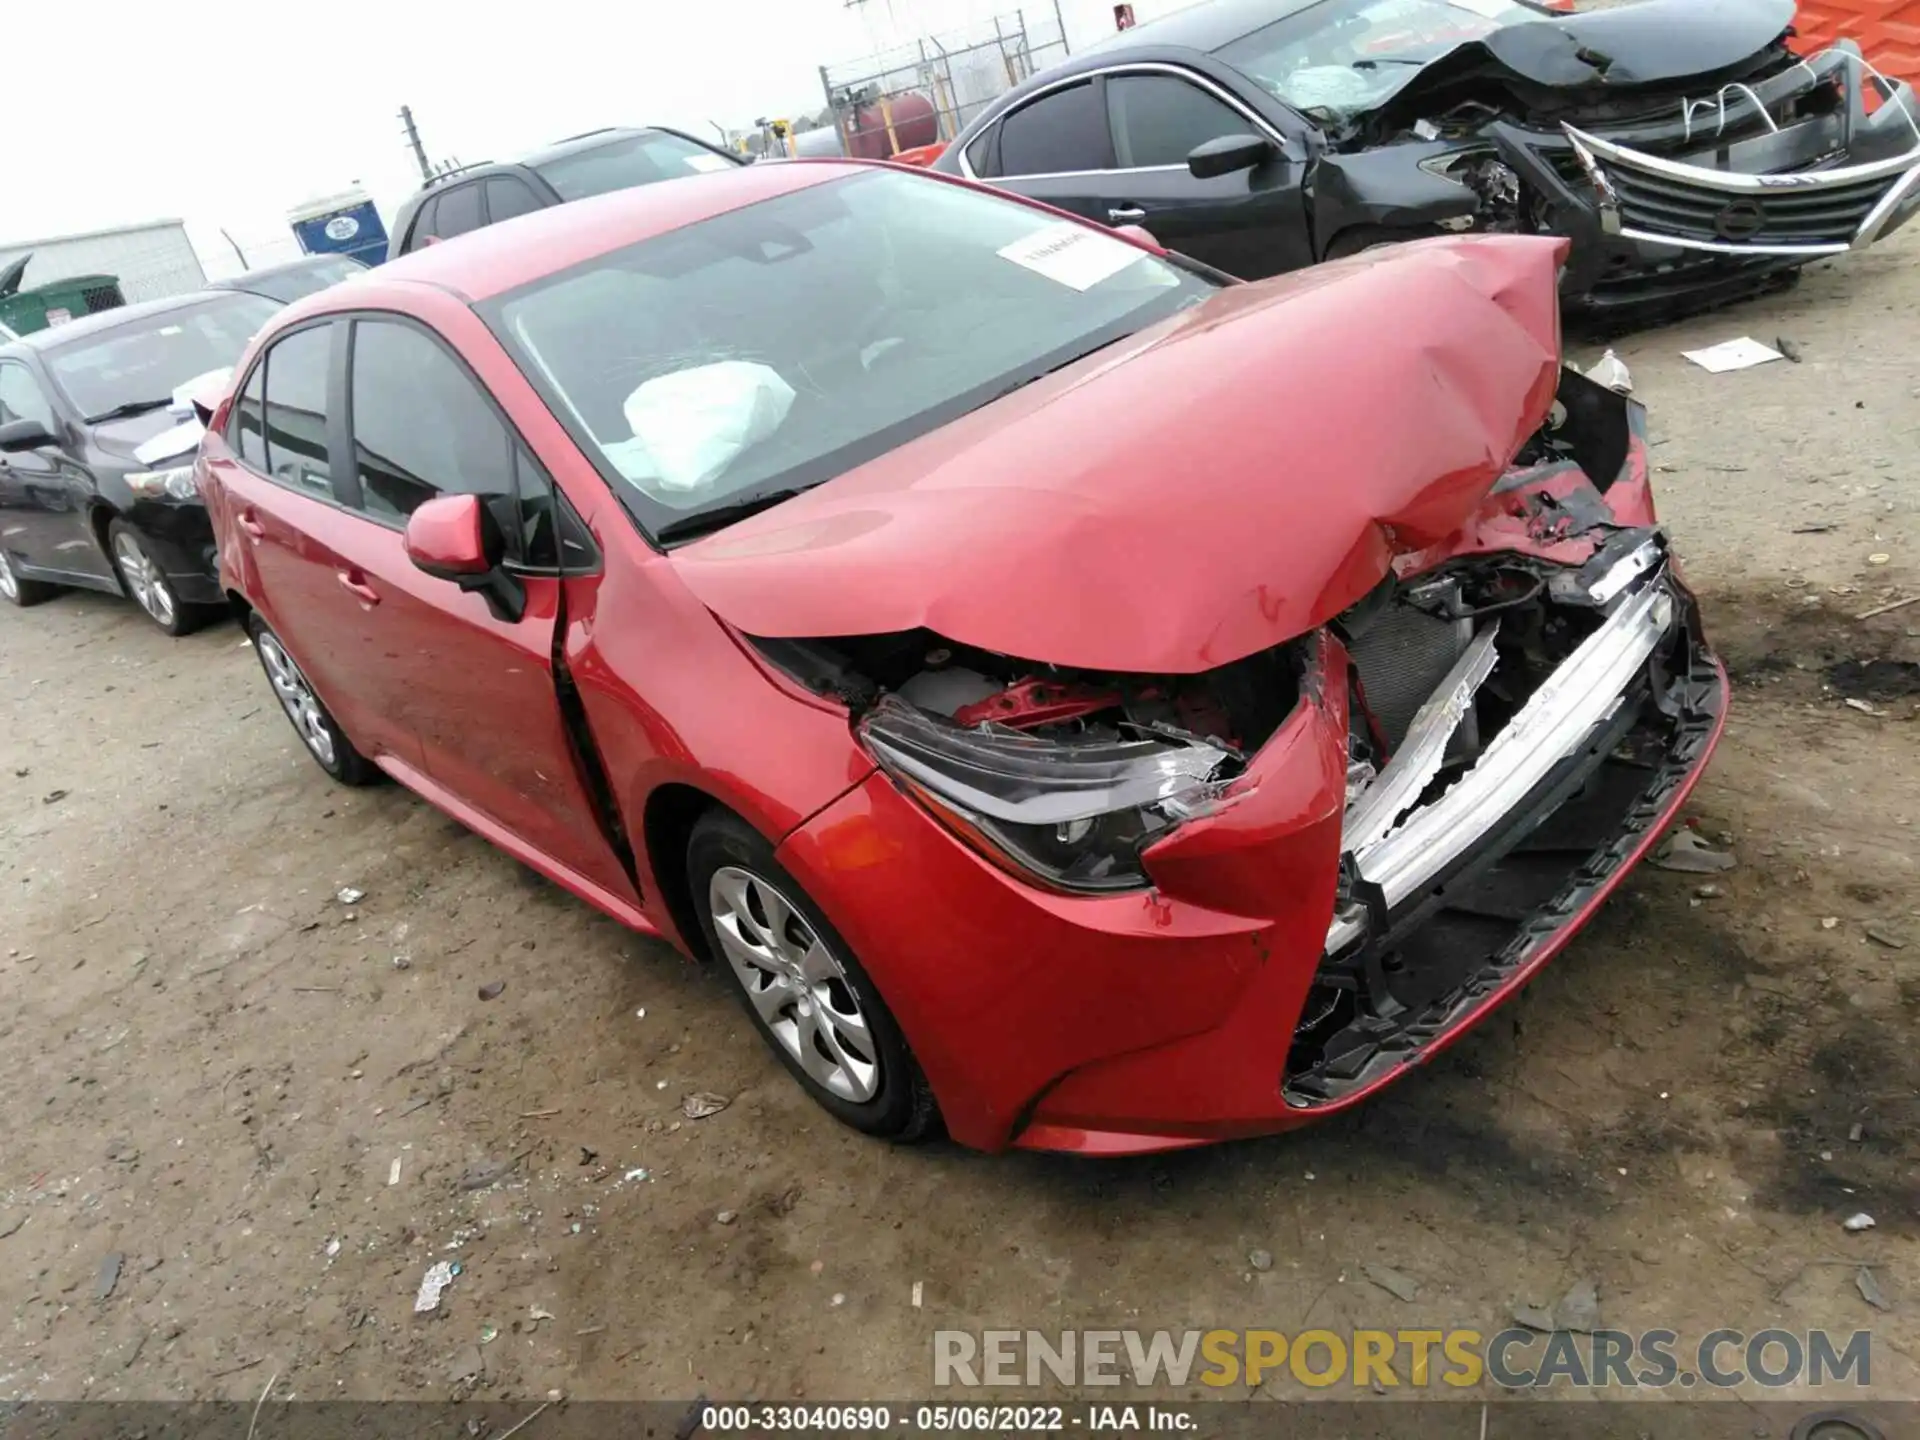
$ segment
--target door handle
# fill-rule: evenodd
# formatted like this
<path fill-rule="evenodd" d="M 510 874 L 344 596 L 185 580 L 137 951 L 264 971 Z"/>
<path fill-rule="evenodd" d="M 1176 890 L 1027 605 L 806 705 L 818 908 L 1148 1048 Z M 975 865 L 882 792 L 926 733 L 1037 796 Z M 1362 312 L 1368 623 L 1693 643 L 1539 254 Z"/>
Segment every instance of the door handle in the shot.
<path fill-rule="evenodd" d="M 1135 206 L 1110 207 L 1107 212 L 1110 223 L 1116 225 L 1137 223 L 1145 219 L 1147 214 L 1146 209 Z"/>
<path fill-rule="evenodd" d="M 368 583 L 363 573 L 356 568 L 346 571 L 336 572 L 336 579 L 343 588 L 367 605 L 377 605 L 381 598 L 378 591 Z"/>
<path fill-rule="evenodd" d="M 250 510 L 243 510 L 238 514 L 236 522 L 241 530 L 252 539 L 257 540 L 264 538 L 265 530 Z"/>

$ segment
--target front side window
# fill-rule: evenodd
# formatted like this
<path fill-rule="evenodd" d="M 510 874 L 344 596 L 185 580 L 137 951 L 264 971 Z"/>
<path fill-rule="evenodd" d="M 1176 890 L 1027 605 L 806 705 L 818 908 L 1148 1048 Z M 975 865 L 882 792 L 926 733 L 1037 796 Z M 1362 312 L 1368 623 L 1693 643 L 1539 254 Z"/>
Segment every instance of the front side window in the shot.
<path fill-rule="evenodd" d="M 93 424 L 167 407 L 176 388 L 207 373 L 233 365 L 252 338 L 282 308 L 275 302 L 247 292 L 230 292 L 195 304 L 172 309 L 51 345 L 44 353 L 49 374 L 74 408 Z"/>
<path fill-rule="evenodd" d="M 537 163 L 534 167 L 565 202 L 682 176 L 735 168 L 736 161 L 668 132 L 652 131 L 627 136 Z"/>
<path fill-rule="evenodd" d="M 31 371 L 24 365 L 17 362 L 0 363 L 0 425 L 22 420 L 37 421 L 51 434 L 56 428 L 54 411 Z"/>
<path fill-rule="evenodd" d="M 1012 112 L 1000 123 L 999 174 L 1004 177 L 1105 170 L 1113 165 L 1107 118 L 1092 80 L 1057 90 Z"/>
<path fill-rule="evenodd" d="M 333 326 L 324 324 L 297 331 L 273 344 L 267 355 L 264 406 L 265 473 L 292 489 L 329 499 L 333 498 L 328 457 L 328 396 Z"/>
<path fill-rule="evenodd" d="M 264 433 L 264 392 L 266 365 L 263 360 L 256 364 L 234 405 L 229 423 L 228 444 L 247 466 L 263 474 L 268 470 Z"/>
<path fill-rule="evenodd" d="M 432 338 L 414 326 L 398 322 L 362 320 L 355 323 L 352 346 L 351 423 L 355 461 L 366 513 L 389 523 L 402 523 L 423 501 L 444 493 L 472 493 L 487 499 L 508 533 L 513 533 L 514 452 L 507 429 L 467 372 Z"/>
<path fill-rule="evenodd" d="M 816 184 L 615 251 L 482 304 L 479 312 L 647 530 L 666 542 L 697 529 L 702 515 L 746 499 L 818 484 L 1043 374 L 1204 300 L 1216 286 L 1094 227 L 1066 221 L 1012 200 L 917 175 L 873 171 Z"/>
<path fill-rule="evenodd" d="M 485 182 L 489 223 L 496 223 L 544 208 L 531 187 L 516 177 L 489 177 Z"/>
<path fill-rule="evenodd" d="M 1350 119 L 1378 107 L 1429 62 L 1460 45 L 1480 39 L 1506 25 L 1543 19 L 1546 12 L 1508 0 L 1322 0 L 1218 48 L 1214 54 L 1296 109 L 1336 120 Z"/>
<path fill-rule="evenodd" d="M 1122 169 L 1161 166 L 1184 166 L 1190 153 L 1202 143 L 1225 136 L 1246 133 L 1255 128 L 1252 122 L 1197 85 L 1166 74 L 1126 74 L 1109 77 L 1106 90 L 1117 165 Z"/>

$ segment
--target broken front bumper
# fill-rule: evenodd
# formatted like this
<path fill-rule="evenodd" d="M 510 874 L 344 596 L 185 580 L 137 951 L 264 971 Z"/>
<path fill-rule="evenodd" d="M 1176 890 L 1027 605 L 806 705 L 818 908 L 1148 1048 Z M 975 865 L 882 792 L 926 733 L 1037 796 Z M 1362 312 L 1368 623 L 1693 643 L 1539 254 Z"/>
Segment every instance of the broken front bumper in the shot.
<path fill-rule="evenodd" d="M 1754 291 L 1811 259 L 1871 246 L 1920 212 L 1920 104 L 1909 85 L 1866 77 L 1850 41 L 1764 81 L 1677 100 L 1669 119 L 1632 125 L 1564 124 L 1549 132 L 1498 123 L 1491 131 L 1501 154 L 1538 201 L 1538 222 L 1575 240 L 1562 292 L 1576 310 L 1603 312 L 1664 307 L 1693 296 L 1708 301 Z M 1869 87 L 1881 100 L 1873 115 L 1865 109 Z M 1822 110 L 1805 113 L 1817 96 Z"/>

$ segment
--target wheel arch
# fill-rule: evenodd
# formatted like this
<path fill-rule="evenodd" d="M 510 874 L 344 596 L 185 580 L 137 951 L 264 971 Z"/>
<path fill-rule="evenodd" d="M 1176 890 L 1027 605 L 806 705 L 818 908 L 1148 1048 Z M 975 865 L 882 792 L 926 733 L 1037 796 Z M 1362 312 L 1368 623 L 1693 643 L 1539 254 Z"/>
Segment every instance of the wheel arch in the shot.
<path fill-rule="evenodd" d="M 713 810 L 726 811 L 745 821 L 744 816 L 707 791 L 683 782 L 666 782 L 649 792 L 641 820 L 646 865 L 652 884 L 688 951 L 700 961 L 713 959 L 691 888 L 687 851 L 693 829 L 702 816 Z"/>

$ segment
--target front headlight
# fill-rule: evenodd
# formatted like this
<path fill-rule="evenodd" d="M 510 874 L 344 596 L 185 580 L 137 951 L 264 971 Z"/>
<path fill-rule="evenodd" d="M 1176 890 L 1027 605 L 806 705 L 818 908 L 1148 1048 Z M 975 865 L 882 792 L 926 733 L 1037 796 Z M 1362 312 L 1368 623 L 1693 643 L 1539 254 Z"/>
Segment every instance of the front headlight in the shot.
<path fill-rule="evenodd" d="M 147 498 L 169 497 L 178 500 L 194 500 L 200 497 L 193 466 L 189 465 L 150 471 L 133 472 L 126 476 L 127 484 L 137 497 Z"/>
<path fill-rule="evenodd" d="M 860 737 L 882 766 L 911 789 L 965 841 L 1059 889 L 1102 892 L 1144 887 L 1148 882 L 1139 857 L 1144 846 L 1220 792 L 1216 776 L 1230 753 L 1202 742 L 1168 738 L 1057 740 L 989 724 L 968 730 L 891 697 L 885 697 L 861 721 Z"/>

